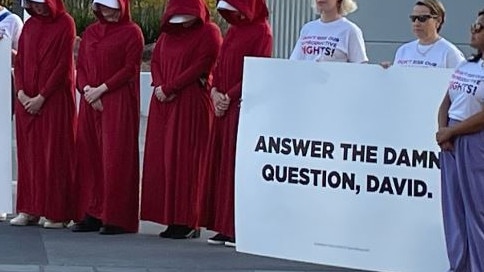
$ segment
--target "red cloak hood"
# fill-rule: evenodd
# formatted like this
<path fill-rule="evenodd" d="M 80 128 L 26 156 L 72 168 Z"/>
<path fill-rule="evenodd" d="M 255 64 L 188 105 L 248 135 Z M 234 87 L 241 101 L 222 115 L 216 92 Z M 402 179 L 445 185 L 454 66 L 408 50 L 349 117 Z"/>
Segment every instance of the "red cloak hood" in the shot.
<path fill-rule="evenodd" d="M 164 32 L 170 31 L 173 27 L 173 24 L 169 23 L 169 20 L 175 15 L 191 15 L 196 17 L 198 22 L 196 23 L 199 25 L 204 24 L 210 21 L 210 14 L 208 8 L 205 3 L 201 0 L 170 0 L 167 5 L 166 10 L 161 21 L 161 31 Z"/>
<path fill-rule="evenodd" d="M 127 22 L 131 21 L 131 17 L 130 10 L 129 0 L 118 0 L 118 1 L 120 8 L 120 17 L 118 22 L 116 23 Z M 103 16 L 99 10 L 93 10 L 93 11 L 95 15 L 101 23 L 108 23 L 113 24 L 111 23 L 106 21 Z M 61 0 L 57 0 L 59 1 Z"/>
<path fill-rule="evenodd" d="M 267 19 L 269 15 L 269 12 L 265 0 L 223 0 L 225 1 L 234 7 L 247 18 L 248 21 L 252 23 L 255 22 L 263 21 Z M 230 13 L 230 11 L 220 10 L 219 9 L 219 13 L 226 19 L 226 13 Z"/>
<path fill-rule="evenodd" d="M 52 21 L 59 17 L 61 15 L 66 12 L 64 4 L 62 0 L 45 0 L 45 3 L 50 11 L 50 12 L 49 16 L 41 16 L 35 13 L 27 3 L 23 0 L 23 5 L 30 16 L 41 20 Z"/>

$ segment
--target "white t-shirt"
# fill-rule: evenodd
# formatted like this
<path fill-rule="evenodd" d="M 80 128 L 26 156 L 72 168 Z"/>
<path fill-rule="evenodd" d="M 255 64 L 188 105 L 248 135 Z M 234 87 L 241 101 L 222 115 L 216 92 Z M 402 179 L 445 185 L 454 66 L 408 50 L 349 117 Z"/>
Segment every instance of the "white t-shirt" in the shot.
<path fill-rule="evenodd" d="M 291 60 L 326 61 L 349 62 L 360 63 L 368 61 L 365 45 L 362 32 L 358 26 L 344 17 L 335 21 L 329 22 L 324 22 L 320 19 L 309 22 L 304 25 L 300 32 L 300 36 L 296 44 L 290 57 Z"/>
<path fill-rule="evenodd" d="M 465 60 L 464 54 L 454 45 L 445 39 L 441 38 L 434 43 L 429 45 L 422 45 L 416 40 L 402 45 L 397 51 L 395 56 L 394 65 L 410 67 L 429 67 L 452 68 L 457 67 L 461 62 Z"/>
<path fill-rule="evenodd" d="M 484 79 L 484 63 L 482 59 L 477 62 L 464 62 L 458 66 L 453 74 L 449 85 L 448 92 L 451 102 L 448 114 L 451 119 L 462 121 L 483 110 L 484 102 L 484 84 L 481 83 Z"/>
<path fill-rule="evenodd" d="M 12 48 L 16 50 L 18 49 L 18 41 L 22 30 L 23 24 L 23 23 L 20 17 L 15 14 L 11 13 L 11 14 L 4 18 L 0 23 L 0 33 L 3 33 L 3 36 L 8 38 L 12 40 Z M 0 12 L 0 16 L 8 12 L 7 8 L 4 7 Z"/>

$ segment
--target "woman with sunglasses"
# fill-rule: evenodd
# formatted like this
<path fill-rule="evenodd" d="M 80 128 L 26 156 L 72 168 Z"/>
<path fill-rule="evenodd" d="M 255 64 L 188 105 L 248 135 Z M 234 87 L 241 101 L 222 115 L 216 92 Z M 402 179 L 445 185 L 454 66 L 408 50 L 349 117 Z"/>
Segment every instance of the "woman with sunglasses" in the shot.
<path fill-rule="evenodd" d="M 290 57 L 290 60 L 327 61 L 362 63 L 368 62 L 365 45 L 361 29 L 355 24 L 344 16 L 355 11 L 357 7 L 356 3 L 352 0 L 314 0 L 312 4 L 315 13 L 321 15 L 319 19 L 306 23 L 301 30 L 300 36 L 296 44 Z"/>
<path fill-rule="evenodd" d="M 465 60 L 463 53 L 454 45 L 439 35 L 439 33 L 445 20 L 445 10 L 443 4 L 437 0 L 423 0 L 417 2 L 414 6 L 412 13 L 409 17 L 412 23 L 412 29 L 417 39 L 402 45 L 397 51 L 395 57 L 393 64 L 395 65 L 411 67 L 430 67 L 455 68 L 461 62 Z M 386 68 L 392 64 L 385 62 L 381 65 Z"/>
<path fill-rule="evenodd" d="M 477 22 L 471 26 L 471 41 L 470 45 L 478 51 L 477 55 L 457 67 L 451 79 L 448 90 L 439 108 L 438 119 L 439 130 L 436 134 L 436 140 L 442 150 L 440 154 L 443 220 L 450 268 L 452 272 L 484 272 L 484 202 L 482 198 L 484 194 L 484 86 L 484 62 L 483 58 L 484 46 L 484 9 L 478 13 Z"/>

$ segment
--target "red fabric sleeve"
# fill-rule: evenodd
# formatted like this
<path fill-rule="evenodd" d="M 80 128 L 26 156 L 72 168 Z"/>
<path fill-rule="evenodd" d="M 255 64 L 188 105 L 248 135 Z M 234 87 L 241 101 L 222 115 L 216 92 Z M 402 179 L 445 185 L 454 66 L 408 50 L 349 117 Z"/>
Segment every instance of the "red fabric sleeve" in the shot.
<path fill-rule="evenodd" d="M 198 47 L 197 51 L 194 55 L 196 58 L 190 66 L 190 68 L 181 73 L 177 78 L 173 79 L 170 83 L 163 87 L 163 91 L 167 97 L 183 89 L 187 86 L 198 80 L 203 74 L 209 72 L 213 63 L 216 58 L 219 51 L 220 45 L 222 41 L 220 37 L 220 34 L 216 28 L 209 28 L 204 38 L 206 41 L 203 45 Z"/>
<path fill-rule="evenodd" d="M 151 85 L 155 87 L 161 86 L 162 82 L 162 78 L 160 70 L 160 69 L 157 68 L 160 67 L 160 47 L 163 42 L 164 37 L 162 36 L 164 35 L 160 35 L 160 37 L 157 42 L 154 49 L 153 48 L 153 53 L 151 61 L 151 67 L 153 67 L 151 70 L 152 79 L 152 83 Z"/>
<path fill-rule="evenodd" d="M 265 32 L 260 32 L 259 31 L 260 35 L 256 36 L 254 40 L 254 47 L 251 54 L 245 56 L 262 57 L 271 57 L 272 49 L 272 37 L 269 32 Z M 241 81 L 235 85 L 227 91 L 227 94 L 231 100 L 231 102 L 235 102 L 238 103 L 241 97 L 242 89 L 242 81 Z"/>
<path fill-rule="evenodd" d="M 79 47 L 79 49 L 77 61 L 77 76 L 76 74 L 77 80 L 77 89 L 79 93 L 83 94 L 84 92 L 83 88 L 87 85 L 87 72 L 85 68 L 86 68 L 87 64 L 85 63 L 86 59 L 86 54 L 84 38 L 83 40 L 82 38 Z"/>
<path fill-rule="evenodd" d="M 73 51 L 75 36 L 75 26 L 73 20 L 65 20 L 68 25 L 65 29 L 63 33 L 59 42 L 58 53 L 58 61 L 55 68 L 50 75 L 46 83 L 39 92 L 46 99 L 50 96 L 56 91 L 60 90 L 58 85 L 62 85 L 66 80 L 65 76 L 66 74 L 66 70 L 70 70 L 72 72 Z"/>
<path fill-rule="evenodd" d="M 118 89 L 132 79 L 135 74 L 140 72 L 139 69 L 143 51 L 144 43 L 143 37 L 141 31 L 138 27 L 134 27 L 130 29 L 135 31 L 130 31 L 131 33 L 126 33 L 126 37 L 128 37 L 126 47 L 126 61 L 124 67 L 111 77 L 105 83 L 108 88 L 108 92 Z"/>
<path fill-rule="evenodd" d="M 24 90 L 23 67 L 24 60 L 23 62 L 24 54 L 23 55 L 24 50 L 23 49 L 25 41 L 24 40 L 24 35 L 21 35 L 19 39 L 18 47 L 18 51 L 16 56 L 15 59 L 14 69 L 14 73 L 15 89 L 17 94 L 19 90 Z"/>

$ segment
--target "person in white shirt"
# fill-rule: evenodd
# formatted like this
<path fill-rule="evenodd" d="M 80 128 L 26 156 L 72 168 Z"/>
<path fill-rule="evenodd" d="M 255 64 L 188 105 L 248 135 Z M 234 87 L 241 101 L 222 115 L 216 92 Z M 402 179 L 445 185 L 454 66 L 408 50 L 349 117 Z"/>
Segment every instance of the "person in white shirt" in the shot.
<path fill-rule="evenodd" d="M 459 272 L 479 272 L 484 271 L 484 203 L 483 199 L 484 193 L 484 86 L 484 62 L 483 58 L 484 46 L 484 9 L 478 13 L 477 21 L 471 26 L 471 41 L 470 45 L 478 51 L 474 58 L 459 64 L 451 78 L 449 86 L 438 112 L 438 124 L 439 128 L 436 134 L 436 140 L 441 149 L 440 158 L 441 175 L 442 209 L 445 237 L 450 268 L 448 271 Z"/>
<path fill-rule="evenodd" d="M 0 5 L 0 41 L 4 38 L 9 38 L 12 42 L 12 66 L 13 64 L 13 59 L 16 54 L 18 47 L 18 41 L 23 27 L 23 23 L 19 16 L 16 15 L 11 12 L 4 6 Z M 0 213 L 0 222 L 6 219 L 7 215 L 6 213 Z M 12 95 L 12 102 L 14 98 Z M 13 108 L 12 111 L 13 113 Z"/>
<path fill-rule="evenodd" d="M 361 29 L 355 24 L 344 16 L 355 11 L 357 6 L 354 0 L 314 0 L 313 7 L 315 13 L 320 14 L 320 19 L 315 20 L 307 23 L 301 29 L 299 38 L 290 57 L 291 60 L 301 60 L 321 62 L 326 61 L 361 63 L 368 62 L 365 45 Z"/>
<path fill-rule="evenodd" d="M 429 67 L 454 68 L 460 63 L 465 60 L 463 53 L 453 44 L 439 35 L 439 33 L 445 21 L 445 9 L 442 3 L 437 0 L 424 0 L 417 1 L 413 8 L 412 14 L 409 16 L 412 23 L 413 32 L 418 39 L 404 44 L 397 50 L 394 60 L 393 65 L 412 67 Z M 385 62 L 381 64 L 386 68 L 392 64 Z"/>
<path fill-rule="evenodd" d="M 18 41 L 22 30 L 23 24 L 21 18 L 17 15 L 11 12 L 4 6 L 0 5 L 0 40 L 4 38 L 9 38 L 12 42 L 12 49 L 16 51 L 18 48 Z"/>

